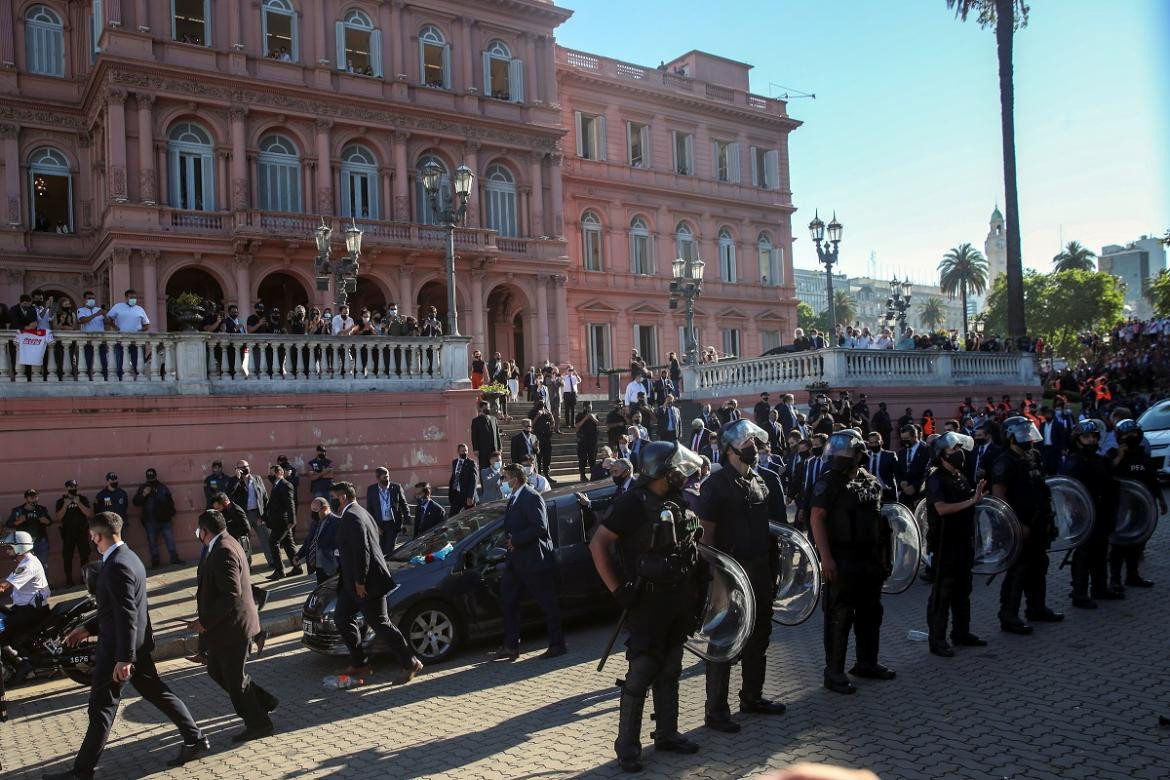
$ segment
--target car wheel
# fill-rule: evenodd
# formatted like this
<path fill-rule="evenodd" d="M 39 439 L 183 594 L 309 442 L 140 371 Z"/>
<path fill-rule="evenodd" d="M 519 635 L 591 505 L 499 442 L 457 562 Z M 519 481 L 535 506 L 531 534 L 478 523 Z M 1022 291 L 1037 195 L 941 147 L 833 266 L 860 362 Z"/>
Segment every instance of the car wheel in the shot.
<path fill-rule="evenodd" d="M 438 602 L 430 602 L 412 608 L 407 614 L 402 624 L 404 636 L 413 653 L 426 663 L 431 664 L 438 663 L 446 660 L 454 654 L 462 640 L 462 629 L 454 611 L 449 605 Z"/>

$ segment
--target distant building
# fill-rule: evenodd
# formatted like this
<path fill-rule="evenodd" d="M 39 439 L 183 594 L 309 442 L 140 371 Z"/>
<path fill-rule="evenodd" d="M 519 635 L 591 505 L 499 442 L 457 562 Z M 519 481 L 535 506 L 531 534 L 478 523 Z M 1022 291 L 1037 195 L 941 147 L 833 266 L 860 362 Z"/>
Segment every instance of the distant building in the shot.
<path fill-rule="evenodd" d="M 809 304 L 815 314 L 819 315 L 827 310 L 828 304 L 825 271 L 820 269 L 806 269 L 794 268 L 794 275 L 796 295 L 798 300 Z M 848 278 L 843 274 L 833 274 L 834 291 L 847 289 Z"/>
<path fill-rule="evenodd" d="M 1098 256 L 1098 269 L 1119 278 L 1125 284 L 1125 317 L 1147 318 L 1153 316 L 1153 310 L 1147 294 L 1151 282 L 1167 265 L 1166 249 L 1158 238 L 1143 235 L 1139 240 L 1131 242 L 1125 246 L 1105 245 Z"/>
<path fill-rule="evenodd" d="M 989 220 L 989 230 L 984 243 L 984 255 L 988 264 L 988 270 L 986 292 L 979 296 L 969 296 L 969 307 L 971 316 L 986 308 L 987 297 L 991 292 L 996 278 L 1006 272 L 1006 230 L 1003 215 L 996 205 Z"/>
<path fill-rule="evenodd" d="M 849 291 L 855 302 L 857 313 L 853 324 L 872 328 L 884 325 L 888 300 L 891 294 L 889 280 L 880 280 L 870 277 L 850 277 L 847 281 Z M 907 315 L 907 323 L 917 331 L 928 330 L 919 317 L 919 313 L 922 303 L 931 297 L 942 300 L 945 317 L 941 329 L 948 330 L 962 328 L 962 304 L 959 298 L 952 299 L 942 293 L 938 285 L 912 284 L 911 305 Z M 798 276 L 798 298 L 800 293 Z"/>

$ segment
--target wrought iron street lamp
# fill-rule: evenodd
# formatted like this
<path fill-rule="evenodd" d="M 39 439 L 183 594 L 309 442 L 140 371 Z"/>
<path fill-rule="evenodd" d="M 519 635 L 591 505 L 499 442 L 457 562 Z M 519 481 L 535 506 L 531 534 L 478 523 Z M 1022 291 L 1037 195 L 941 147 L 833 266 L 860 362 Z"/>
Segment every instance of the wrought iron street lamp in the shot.
<path fill-rule="evenodd" d="M 820 261 L 826 268 L 826 289 L 829 330 L 829 337 L 835 344 L 836 324 L 836 316 L 833 286 L 833 277 L 832 266 L 838 262 L 839 254 L 839 244 L 841 240 L 843 229 L 843 224 L 839 223 L 834 212 L 833 218 L 827 225 L 819 219 L 819 213 L 815 212 L 814 219 L 809 225 L 809 231 Z M 826 228 L 828 236 L 826 241 Z"/>
<path fill-rule="evenodd" d="M 318 291 L 327 291 L 330 277 L 334 279 L 337 308 L 347 305 L 349 294 L 356 291 L 363 232 L 356 225 L 355 221 L 344 231 L 346 254 L 335 259 L 330 258 L 330 244 L 333 231 L 322 216 L 321 225 L 313 232 L 317 250 L 315 265 Z"/>
<path fill-rule="evenodd" d="M 680 298 L 685 304 L 684 314 L 685 318 L 685 342 L 684 347 L 686 364 L 693 366 L 698 365 L 698 347 L 694 324 L 694 302 L 700 295 L 705 263 L 696 256 L 688 255 L 688 258 L 676 258 L 672 263 L 672 272 L 673 278 L 670 284 L 670 309 L 678 309 Z"/>
<path fill-rule="evenodd" d="M 910 308 L 912 295 L 912 284 L 908 279 L 901 282 L 895 276 L 890 283 L 891 296 L 887 299 L 886 325 L 893 328 L 897 325 L 899 335 L 906 327 L 907 312 Z"/>
<path fill-rule="evenodd" d="M 443 168 L 433 160 L 425 165 L 421 173 L 423 187 L 429 199 L 432 211 L 447 232 L 446 262 L 448 307 L 447 316 L 447 335 L 459 336 L 456 302 L 455 271 L 455 226 L 465 218 L 469 198 L 474 186 L 475 174 L 467 165 L 459 164 L 453 179 L 453 198 L 445 198 L 441 190 Z"/>

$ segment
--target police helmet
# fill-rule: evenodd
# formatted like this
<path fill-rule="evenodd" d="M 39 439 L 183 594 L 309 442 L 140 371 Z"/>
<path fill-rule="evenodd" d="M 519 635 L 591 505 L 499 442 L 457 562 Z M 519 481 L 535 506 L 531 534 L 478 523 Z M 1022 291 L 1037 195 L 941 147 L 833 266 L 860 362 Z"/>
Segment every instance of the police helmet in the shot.
<path fill-rule="evenodd" d="M 1009 442 L 1013 441 L 1019 444 L 1042 441 L 1042 437 L 1034 424 L 1028 418 L 1021 416 L 1013 416 L 1004 421 L 1002 428 L 1004 436 Z"/>
<path fill-rule="evenodd" d="M 1073 435 L 1077 437 L 1084 435 L 1088 435 L 1095 434 L 1099 436 L 1103 436 L 1106 430 L 1103 422 L 1095 418 L 1091 418 L 1078 422 L 1073 431 Z"/>
<path fill-rule="evenodd" d="M 656 441 L 650 443 L 643 448 L 641 456 L 640 481 L 647 482 L 665 477 L 671 472 L 677 470 L 685 477 L 689 477 L 700 470 L 702 463 L 701 459 L 697 454 L 677 442 Z"/>
<path fill-rule="evenodd" d="M 947 432 L 947 433 L 935 436 L 930 442 L 930 452 L 933 459 L 939 459 L 947 452 L 957 445 L 964 451 L 969 452 L 973 450 L 974 446 L 974 442 L 972 438 L 964 434 L 953 432 Z"/>
<path fill-rule="evenodd" d="M 726 451 L 729 446 L 736 450 L 741 450 L 750 443 L 757 443 L 757 446 L 768 442 L 769 437 L 766 432 L 752 421 L 743 419 L 725 424 L 720 430 L 720 451 Z"/>
<path fill-rule="evenodd" d="M 0 538 L 0 546 L 10 547 L 14 555 L 23 555 L 33 549 L 33 539 L 30 533 L 23 531 L 11 531 Z"/>
<path fill-rule="evenodd" d="M 860 431 L 854 428 L 839 430 L 828 437 L 823 456 L 826 460 L 838 457 L 852 457 L 856 452 L 866 453 L 865 442 Z"/>
<path fill-rule="evenodd" d="M 1119 439 L 1132 436 L 1136 437 L 1140 437 L 1145 434 L 1140 424 L 1136 421 L 1132 419 L 1125 419 L 1118 422 L 1114 428 L 1116 435 Z"/>

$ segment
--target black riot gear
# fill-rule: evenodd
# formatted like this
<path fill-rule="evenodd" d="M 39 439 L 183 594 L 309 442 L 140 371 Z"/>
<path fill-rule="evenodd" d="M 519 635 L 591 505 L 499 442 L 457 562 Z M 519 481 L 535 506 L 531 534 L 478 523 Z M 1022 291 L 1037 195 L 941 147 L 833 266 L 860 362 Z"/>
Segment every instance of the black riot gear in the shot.
<path fill-rule="evenodd" d="M 1114 528 L 1119 497 L 1119 486 L 1113 475 L 1112 463 L 1097 453 L 1097 444 L 1091 443 L 1087 446 L 1077 446 L 1069 453 L 1062 466 L 1061 473 L 1078 480 L 1090 494 L 1094 505 L 1094 522 L 1090 537 L 1072 551 L 1072 597 L 1074 606 L 1081 608 L 1092 608 L 1096 606 L 1094 599 L 1109 600 L 1119 598 L 1118 594 L 1110 590 L 1106 577 L 1106 561 L 1110 535 Z M 1098 427 L 1086 424 L 1094 421 L 1084 421 L 1076 427 L 1077 437 L 1088 434 L 1098 434 Z"/>
<path fill-rule="evenodd" d="M 960 504 L 972 500 L 976 492 L 963 473 L 960 460 L 953 471 L 939 465 L 928 474 L 926 482 L 926 504 L 928 516 L 928 548 L 931 553 L 935 576 L 927 607 L 927 617 L 931 653 L 950 658 L 954 653 L 946 639 L 947 622 L 952 622 L 951 638 L 956 644 L 974 646 L 987 644 L 970 632 L 970 599 L 975 549 L 974 544 L 975 507 L 973 503 L 968 508 L 941 515 L 937 507 L 941 504 Z M 953 455 L 963 456 L 964 450 L 944 455 L 948 459 Z"/>
<path fill-rule="evenodd" d="M 639 482 L 643 484 L 669 475 L 677 470 L 684 479 L 698 472 L 702 465 L 702 461 L 697 454 L 675 441 L 654 441 L 643 447 L 640 457 Z"/>
<path fill-rule="evenodd" d="M 1143 444 L 1144 435 L 1141 426 L 1134 420 L 1122 420 L 1115 427 L 1114 431 L 1120 444 L 1124 445 L 1124 451 L 1110 452 L 1110 456 L 1114 463 L 1114 473 L 1117 478 L 1134 480 L 1143 484 L 1158 501 L 1164 513 L 1166 508 L 1155 470 L 1151 466 Z M 1153 583 L 1139 575 L 1138 567 L 1145 545 L 1143 541 L 1139 544 L 1113 544 L 1109 554 L 1110 586 L 1120 591 L 1123 565 L 1126 570 L 1125 586 L 1150 587 Z"/>

